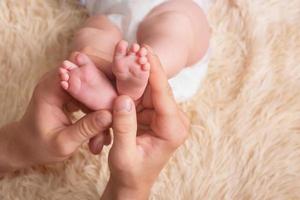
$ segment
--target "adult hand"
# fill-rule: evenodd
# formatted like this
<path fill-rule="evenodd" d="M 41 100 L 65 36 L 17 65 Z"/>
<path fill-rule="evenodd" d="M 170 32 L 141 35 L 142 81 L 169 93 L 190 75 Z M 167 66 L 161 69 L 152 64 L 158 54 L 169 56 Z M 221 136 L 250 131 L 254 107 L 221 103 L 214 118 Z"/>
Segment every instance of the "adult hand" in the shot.
<path fill-rule="evenodd" d="M 112 148 L 109 154 L 109 163 L 111 174 L 109 182 L 103 195 L 102 199 L 147 199 L 151 187 L 161 170 L 173 153 L 185 140 L 188 134 L 189 123 L 182 111 L 180 111 L 172 95 L 166 76 L 163 71 L 158 59 L 152 52 L 148 57 L 151 66 L 151 70 L 148 89 L 145 96 L 141 103 L 142 109 L 136 116 L 136 111 L 134 103 L 129 97 L 125 96 L 118 97 L 115 102 L 113 112 L 113 126 L 114 139 Z"/>
<path fill-rule="evenodd" d="M 111 113 L 107 111 L 101 111 L 90 113 L 76 123 L 72 124 L 64 110 L 64 104 L 72 99 L 60 88 L 58 74 L 56 70 L 45 75 L 41 80 L 36 87 L 29 105 L 26 112 L 20 121 L 12 123 L 0 129 L 0 174 L 12 170 L 23 168 L 34 165 L 56 162 L 64 160 L 73 154 L 80 145 L 96 135 L 95 142 L 90 142 L 91 146 L 96 143 L 98 146 L 90 147 L 95 151 L 100 152 L 105 142 L 104 132 L 111 126 L 112 118 Z"/>

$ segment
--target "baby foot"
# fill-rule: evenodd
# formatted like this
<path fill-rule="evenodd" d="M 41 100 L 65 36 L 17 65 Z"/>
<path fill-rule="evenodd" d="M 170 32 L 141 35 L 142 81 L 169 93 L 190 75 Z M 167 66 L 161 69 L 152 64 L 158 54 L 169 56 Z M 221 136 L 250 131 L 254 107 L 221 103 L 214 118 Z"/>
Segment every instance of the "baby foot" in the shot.
<path fill-rule="evenodd" d="M 70 95 L 83 104 L 92 110 L 108 109 L 112 109 L 112 104 L 114 99 L 117 95 L 115 90 L 108 78 L 99 70 L 89 58 L 89 57 L 84 54 L 80 53 L 76 58 L 76 64 L 69 61 L 64 61 L 62 65 L 59 69 L 59 73 L 61 78 L 61 84 L 62 88 L 66 90 Z"/>
<path fill-rule="evenodd" d="M 135 100 L 139 99 L 142 96 L 147 85 L 150 69 L 150 64 L 149 64 L 146 56 L 148 52 L 146 48 L 141 47 L 136 43 L 132 45 L 130 49 L 127 49 L 129 44 L 125 41 L 120 41 L 117 45 L 115 50 L 115 54 L 112 69 L 112 71 L 116 78 L 116 84 L 119 95 L 120 94 L 128 95 Z"/>

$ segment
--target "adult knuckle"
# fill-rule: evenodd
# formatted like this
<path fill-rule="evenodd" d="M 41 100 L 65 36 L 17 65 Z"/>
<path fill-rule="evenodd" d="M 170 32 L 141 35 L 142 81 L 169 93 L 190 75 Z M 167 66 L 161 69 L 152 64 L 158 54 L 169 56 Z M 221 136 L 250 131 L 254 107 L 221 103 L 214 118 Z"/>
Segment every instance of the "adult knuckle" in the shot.
<path fill-rule="evenodd" d="M 88 123 L 85 121 L 81 121 L 81 123 L 79 123 L 78 130 L 80 135 L 84 138 L 86 138 L 93 134 L 94 127 L 92 126 L 94 126 L 94 122 L 93 121 L 95 120 L 92 120 L 92 123 Z"/>
<path fill-rule="evenodd" d="M 93 115 L 88 119 L 84 120 L 79 123 L 78 129 L 80 135 L 84 138 L 89 138 L 99 132 L 99 131 L 107 129 L 110 125 L 112 120 L 112 118 L 111 114 L 107 111 L 103 111 L 103 112 Z"/>

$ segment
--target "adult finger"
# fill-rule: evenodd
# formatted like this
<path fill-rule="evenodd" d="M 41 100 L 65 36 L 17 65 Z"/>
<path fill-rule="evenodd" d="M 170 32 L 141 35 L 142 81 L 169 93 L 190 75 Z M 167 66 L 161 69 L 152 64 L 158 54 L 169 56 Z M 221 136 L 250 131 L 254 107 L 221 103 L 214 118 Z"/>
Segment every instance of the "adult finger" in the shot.
<path fill-rule="evenodd" d="M 150 72 L 149 83 L 151 94 L 152 103 L 155 110 L 158 115 L 173 115 L 176 111 L 177 113 L 177 106 L 173 96 L 172 91 L 169 85 L 167 77 L 163 69 L 159 59 L 153 52 L 151 48 L 149 46 L 145 46 L 148 50 L 149 51 L 148 56 L 148 60 L 149 62 L 151 67 Z"/>
<path fill-rule="evenodd" d="M 101 153 L 102 149 L 103 149 L 104 145 L 109 145 L 111 141 L 110 133 L 109 130 L 107 130 L 102 133 L 98 134 L 92 138 L 90 140 L 88 144 L 89 148 L 91 152 L 92 153 L 96 155 L 97 154 Z"/>
<path fill-rule="evenodd" d="M 136 113 L 135 106 L 133 101 L 130 97 L 126 96 L 119 96 L 115 101 L 113 109 L 113 126 L 112 124 L 114 139 L 113 144 L 113 148 L 118 149 L 125 155 L 129 152 L 132 152 L 133 148 L 134 150 L 136 146 L 136 138 L 137 126 Z"/>
<path fill-rule="evenodd" d="M 105 132 L 104 145 L 106 146 L 110 145 L 112 140 L 111 136 L 110 132 L 111 134 L 110 130 L 108 130 Z"/>
<path fill-rule="evenodd" d="M 112 116 L 110 112 L 102 110 L 103 111 L 98 111 L 87 115 L 72 125 L 60 131 L 57 137 L 59 143 L 68 143 L 68 148 L 70 148 L 70 151 L 74 150 L 77 148 L 82 144 L 88 140 L 96 135 L 104 132 L 110 127 L 112 120 Z"/>
<path fill-rule="evenodd" d="M 104 144 L 105 137 L 104 133 L 101 133 L 97 135 L 90 139 L 90 140 L 88 144 L 89 148 L 91 152 L 91 153 L 95 154 L 95 155 L 100 153 L 102 151 Z"/>

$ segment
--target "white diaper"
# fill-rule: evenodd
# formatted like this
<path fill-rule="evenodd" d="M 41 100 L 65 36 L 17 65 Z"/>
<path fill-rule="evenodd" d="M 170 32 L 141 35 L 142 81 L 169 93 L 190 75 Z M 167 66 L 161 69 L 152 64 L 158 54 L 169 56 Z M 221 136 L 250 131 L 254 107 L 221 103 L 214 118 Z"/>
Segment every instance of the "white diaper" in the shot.
<path fill-rule="evenodd" d="M 91 15 L 96 14 L 103 14 L 107 16 L 112 22 L 118 26 L 123 33 L 124 39 L 130 42 L 136 42 L 136 32 L 139 24 L 148 13 L 156 6 L 160 4 L 166 0 L 81 0 L 82 4 L 85 4 Z M 206 74 L 208 64 L 209 50 L 205 57 L 195 65 L 188 67 L 184 69 L 178 74 L 176 76 L 169 80 L 171 86 L 175 97 L 178 102 L 182 102 L 187 100 L 194 96 L 199 88 L 202 81 Z M 212 0 L 194 0 L 206 13 Z"/>

